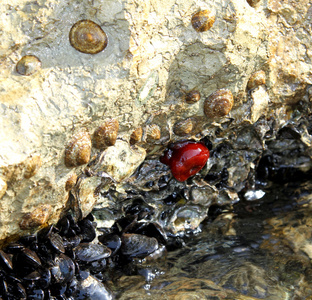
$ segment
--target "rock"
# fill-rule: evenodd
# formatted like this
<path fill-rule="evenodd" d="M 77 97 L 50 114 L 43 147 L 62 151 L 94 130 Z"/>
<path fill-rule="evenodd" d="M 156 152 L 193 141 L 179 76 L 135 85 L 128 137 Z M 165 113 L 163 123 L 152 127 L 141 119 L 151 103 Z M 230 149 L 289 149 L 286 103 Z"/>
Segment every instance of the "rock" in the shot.
<path fill-rule="evenodd" d="M 287 2 L 279 0 L 261 1 L 232 0 L 225 3 L 219 0 L 210 5 L 203 2 L 199 4 L 181 0 L 171 0 L 156 4 L 152 1 L 145 1 L 139 4 L 133 0 L 122 1 L 108 0 L 95 2 L 91 6 L 88 1 L 56 3 L 52 0 L 47 0 L 44 4 L 19 0 L 5 0 L 0 8 L 2 37 L 0 48 L 0 112 L 1 116 L 0 163 L 0 241 L 10 236 L 26 234 L 31 229 L 21 229 L 19 225 L 25 215 L 30 214 L 42 205 L 51 205 L 51 211 L 45 222 L 49 224 L 56 222 L 62 212 L 71 202 L 73 193 L 75 213 L 86 215 L 98 201 L 105 202 L 95 189 L 107 190 L 111 184 L 121 191 L 126 182 L 136 182 L 130 176 L 146 156 L 143 147 L 149 155 L 159 155 L 168 144 L 181 139 L 181 131 L 173 132 L 174 124 L 183 124 L 189 119 L 193 128 L 183 127 L 182 134 L 197 140 L 208 135 L 214 147 L 220 147 L 227 140 L 232 146 L 230 154 L 211 159 L 203 173 L 211 170 L 219 173 L 225 168 L 230 170 L 228 181 L 235 192 L 223 191 L 225 201 L 236 201 L 236 193 L 242 189 L 249 175 L 255 168 L 254 162 L 260 155 L 265 143 L 264 139 L 271 126 L 270 116 L 276 117 L 273 134 L 290 119 L 291 114 L 299 100 L 305 99 L 307 85 L 311 84 L 310 51 L 311 38 L 309 1 Z M 108 38 L 107 48 L 96 54 L 81 53 L 71 46 L 68 35 L 73 24 L 84 18 L 92 20 L 101 26 Z M 228 89 L 234 96 L 234 106 L 228 115 L 213 120 L 204 115 L 204 99 L 219 89 Z M 119 126 L 116 144 L 106 149 L 91 148 L 90 138 L 107 119 L 115 119 Z M 204 32 L 196 32 L 191 23 L 192 16 L 199 11 L 209 10 L 216 17 L 212 27 Z M 41 62 L 41 67 L 27 77 L 16 72 L 16 64 L 24 55 L 35 55 Z M 85 136 L 83 141 L 87 143 L 83 149 L 84 156 L 79 162 L 65 165 L 66 148 L 74 149 L 82 131 Z M 266 86 L 261 86 L 249 96 L 246 87 L 251 75 L 262 69 L 266 76 Z M 141 126 L 144 135 L 135 141 L 137 148 L 132 148 L 135 162 L 128 163 L 130 150 L 128 142 L 133 131 Z M 185 92 L 197 89 L 203 97 L 193 104 L 185 102 Z M 114 180 L 103 179 L 104 172 Z M 78 181 L 67 182 L 77 174 Z M 305 135 L 305 146 L 310 141 Z M 123 158 L 123 150 L 129 153 Z"/>

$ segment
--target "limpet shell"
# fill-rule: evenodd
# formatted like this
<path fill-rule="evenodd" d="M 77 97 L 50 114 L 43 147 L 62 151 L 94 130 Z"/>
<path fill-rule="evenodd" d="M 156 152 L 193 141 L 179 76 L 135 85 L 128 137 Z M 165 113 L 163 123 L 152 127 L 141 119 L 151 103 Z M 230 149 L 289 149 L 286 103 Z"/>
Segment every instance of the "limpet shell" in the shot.
<path fill-rule="evenodd" d="M 146 129 L 147 137 L 150 139 L 155 140 L 159 140 L 161 138 L 161 134 L 160 127 L 158 125 L 154 124 L 150 125 L 148 125 Z"/>
<path fill-rule="evenodd" d="M 95 148 L 103 150 L 104 149 L 108 146 L 111 146 L 115 144 L 117 137 L 119 128 L 119 124 L 118 120 L 114 119 L 110 119 L 108 120 L 107 120 L 100 126 L 96 129 L 93 135 L 93 143 Z"/>
<path fill-rule="evenodd" d="M 65 163 L 66 167 L 73 167 L 82 165 L 88 163 L 90 159 L 91 151 L 91 139 L 89 133 L 85 131 L 80 131 L 72 137 L 72 138 L 68 143 L 65 149 Z"/>
<path fill-rule="evenodd" d="M 203 32 L 209 30 L 213 25 L 215 21 L 215 17 L 211 11 L 207 10 L 203 10 L 196 13 L 192 16 L 191 22 L 194 29 L 199 32 Z"/>
<path fill-rule="evenodd" d="M 195 90 L 190 90 L 192 91 L 187 92 L 185 96 L 185 101 L 190 104 L 193 104 L 199 101 L 201 97 L 201 95 L 199 91 Z"/>
<path fill-rule="evenodd" d="M 106 34 L 99 25 L 94 22 L 90 20 L 80 20 L 72 26 L 69 35 L 69 40 L 71 45 L 77 50 L 83 53 L 92 54 L 96 54 L 104 50 L 108 43 L 108 39 Z"/>
<path fill-rule="evenodd" d="M 23 75 L 28 76 L 33 74 L 41 68 L 41 62 L 38 57 L 37 57 L 33 55 L 25 55 L 19 60 L 16 66 L 16 71 L 21 75 Z"/>
<path fill-rule="evenodd" d="M 77 177 L 76 173 L 73 173 L 67 180 L 65 184 L 65 190 L 68 191 L 72 190 L 72 189 L 75 185 L 77 181 Z"/>
<path fill-rule="evenodd" d="M 175 124 L 173 128 L 174 133 L 179 136 L 182 136 L 190 134 L 193 130 L 193 122 L 191 118 L 187 118 L 186 120 L 183 120 L 176 123 Z"/>
<path fill-rule="evenodd" d="M 264 85 L 266 81 L 266 76 L 264 71 L 262 70 L 256 72 L 251 75 L 247 84 L 247 88 L 249 89 L 253 89 L 261 85 Z"/>
<path fill-rule="evenodd" d="M 260 1 L 261 0 L 247 0 L 247 2 L 251 7 L 255 7 Z"/>
<path fill-rule="evenodd" d="M 135 129 L 130 136 L 130 144 L 133 145 L 140 141 L 142 138 L 143 131 L 142 127 L 139 127 Z"/>
<path fill-rule="evenodd" d="M 23 230 L 25 230 L 33 228 L 44 225 L 48 220 L 52 211 L 52 208 L 50 204 L 43 204 L 33 210 L 32 212 L 25 214 L 19 224 L 19 227 Z"/>
<path fill-rule="evenodd" d="M 40 155 L 39 154 L 35 154 L 31 156 L 27 162 L 25 169 L 24 176 L 24 178 L 28 179 L 35 175 L 41 166 L 42 164 L 42 159 Z"/>
<path fill-rule="evenodd" d="M 228 114 L 231 110 L 233 106 L 234 102 L 233 96 L 231 91 L 227 89 L 220 89 L 213 93 L 207 98 L 205 99 L 204 106 L 204 111 L 205 115 L 209 118 L 215 118 L 222 117 Z"/>

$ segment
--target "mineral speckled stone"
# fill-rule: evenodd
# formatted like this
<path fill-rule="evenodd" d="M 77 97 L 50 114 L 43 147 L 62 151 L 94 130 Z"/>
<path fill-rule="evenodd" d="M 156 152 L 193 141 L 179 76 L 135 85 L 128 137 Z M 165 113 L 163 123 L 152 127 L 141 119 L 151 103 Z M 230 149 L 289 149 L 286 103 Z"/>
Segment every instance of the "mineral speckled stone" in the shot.
<path fill-rule="evenodd" d="M 21 75 L 29 76 L 33 74 L 41 68 L 41 62 L 38 57 L 37 57 L 33 55 L 25 55 L 19 60 L 16 66 L 16 71 Z"/>
<path fill-rule="evenodd" d="M 99 25 L 94 22 L 90 20 L 80 20 L 72 26 L 69 35 L 69 40 L 71 45 L 77 50 L 83 53 L 90 54 L 96 54 L 104 50 L 108 43 L 108 39 L 106 34 Z"/>

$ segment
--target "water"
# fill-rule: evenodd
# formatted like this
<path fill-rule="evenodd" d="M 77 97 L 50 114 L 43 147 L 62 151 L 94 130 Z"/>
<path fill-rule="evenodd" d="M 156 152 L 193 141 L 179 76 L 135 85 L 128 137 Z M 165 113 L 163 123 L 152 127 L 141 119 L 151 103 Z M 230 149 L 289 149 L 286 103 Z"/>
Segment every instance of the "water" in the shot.
<path fill-rule="evenodd" d="M 248 193 L 248 199 L 243 199 L 235 205 L 232 211 L 227 210 L 217 215 L 213 215 L 202 224 L 198 233 L 189 235 L 180 242 L 185 244 L 179 248 L 172 247 L 166 257 L 152 262 L 135 263 L 134 272 L 129 276 L 122 276 L 111 283 L 112 289 L 116 291 L 118 299 L 267 299 L 312 299 L 312 268 L 311 264 L 312 254 L 312 183 L 307 182 L 302 184 L 274 185 L 265 188 L 259 187 L 265 194 L 261 193 L 260 200 Z"/>

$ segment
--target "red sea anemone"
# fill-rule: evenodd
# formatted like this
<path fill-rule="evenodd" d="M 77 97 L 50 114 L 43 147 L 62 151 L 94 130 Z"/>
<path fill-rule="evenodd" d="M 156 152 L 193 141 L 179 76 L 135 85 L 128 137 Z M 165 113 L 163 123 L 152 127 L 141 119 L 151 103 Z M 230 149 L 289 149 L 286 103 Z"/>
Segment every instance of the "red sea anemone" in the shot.
<path fill-rule="evenodd" d="M 198 172 L 204 167 L 208 159 L 210 154 L 208 149 L 203 143 L 191 141 L 186 141 L 182 142 L 179 142 L 169 145 L 168 149 L 164 153 L 160 158 L 160 161 L 170 167 L 172 174 L 178 181 L 184 181 Z"/>

